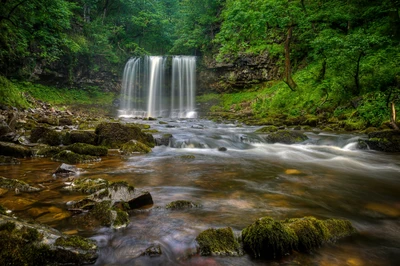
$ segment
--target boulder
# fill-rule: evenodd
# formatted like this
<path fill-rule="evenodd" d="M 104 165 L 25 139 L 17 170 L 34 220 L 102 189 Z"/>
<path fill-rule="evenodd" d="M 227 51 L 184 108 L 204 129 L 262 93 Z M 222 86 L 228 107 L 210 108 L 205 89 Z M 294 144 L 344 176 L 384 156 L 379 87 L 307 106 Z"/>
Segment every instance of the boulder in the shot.
<path fill-rule="evenodd" d="M 365 144 L 366 143 L 370 149 L 387 152 L 400 152 L 400 131 L 398 130 L 386 130 L 388 131 L 384 131 L 372 132 L 368 134 L 368 140 L 364 140 Z"/>
<path fill-rule="evenodd" d="M 267 127 L 263 127 L 256 130 L 255 133 L 270 133 L 278 131 L 278 128 L 275 126 L 265 126 Z"/>
<path fill-rule="evenodd" d="M 66 190 L 79 192 L 87 194 L 92 194 L 98 191 L 106 188 L 109 186 L 109 182 L 107 180 L 99 178 L 95 179 L 84 177 L 82 178 L 77 178 L 72 181 L 69 185 L 64 188 Z M 68 168 L 71 167 L 75 167 L 73 166 L 68 166 Z"/>
<path fill-rule="evenodd" d="M 346 220 L 333 219 L 323 220 L 319 220 L 313 217 L 309 217 L 289 219 L 281 221 L 277 221 L 270 217 L 262 217 L 251 225 L 242 230 L 242 239 L 244 248 L 252 257 L 259 258 L 273 259 L 282 257 L 294 251 L 309 252 L 319 247 L 324 243 L 336 241 L 337 239 L 352 235 L 355 231 L 350 222 Z"/>
<path fill-rule="evenodd" d="M 31 142 L 35 143 L 37 142 L 47 144 L 53 146 L 57 146 L 63 144 L 64 136 L 63 132 L 58 132 L 54 130 L 44 127 L 37 127 L 33 129 L 32 128 L 30 139 Z"/>
<path fill-rule="evenodd" d="M 34 148 L 35 152 L 34 151 L 35 156 L 40 157 L 52 157 L 61 152 L 64 149 L 61 147 L 55 146 L 51 146 L 44 144 L 40 144 Z"/>
<path fill-rule="evenodd" d="M 304 134 L 298 131 L 280 130 L 275 132 L 274 132 L 269 135 L 265 138 L 268 143 L 277 143 L 290 144 L 299 143 L 304 141 L 308 139 L 308 137 Z"/>
<path fill-rule="evenodd" d="M 173 209 L 171 210 L 180 209 L 197 208 L 201 207 L 201 205 L 199 204 L 194 203 L 190 201 L 184 200 L 176 200 L 178 201 L 174 201 L 166 205 L 166 209 Z"/>
<path fill-rule="evenodd" d="M 121 149 L 120 149 L 123 155 L 131 155 L 135 153 L 147 153 L 151 152 L 151 148 L 141 142 L 134 140 L 129 141 L 129 142 L 122 144 Z"/>
<path fill-rule="evenodd" d="M 103 146 L 95 146 L 90 144 L 80 143 L 75 143 L 66 147 L 66 150 L 69 150 L 75 153 L 83 155 L 100 156 L 106 156 L 108 153 L 108 148 L 107 148 Z"/>
<path fill-rule="evenodd" d="M 150 147 L 154 147 L 154 137 L 150 134 L 143 133 L 141 129 L 134 125 L 124 125 L 120 123 L 102 123 L 96 127 L 95 133 L 97 134 L 97 144 L 105 146 L 111 148 L 120 148 L 123 144 L 128 142 L 132 140 L 136 140 Z"/>
<path fill-rule="evenodd" d="M 0 155 L 10 156 L 20 158 L 24 158 L 32 156 L 33 153 L 32 152 L 29 148 L 22 145 L 6 142 L 0 142 Z"/>
<path fill-rule="evenodd" d="M 239 243 L 235 237 L 231 228 L 227 227 L 228 228 L 213 229 L 215 228 L 208 229 L 200 233 L 196 238 L 200 255 L 205 256 L 215 255 L 220 256 L 239 256 L 243 254 Z"/>
<path fill-rule="evenodd" d="M 52 160 L 60 162 L 68 163 L 69 164 L 86 163 L 97 162 L 101 160 L 101 158 L 96 156 L 78 154 L 68 150 L 65 150 L 60 152 L 52 157 Z"/>
<path fill-rule="evenodd" d="M 10 179 L 3 177 L 0 176 L 0 187 L 3 188 L 10 190 L 15 190 L 21 192 L 37 192 L 41 189 L 31 186 L 25 182 L 17 179 Z"/>
<path fill-rule="evenodd" d="M 69 143 L 71 144 L 78 143 L 84 143 L 94 145 L 96 144 L 96 134 L 92 131 L 88 131 L 78 130 L 76 131 L 72 131 L 68 133 L 67 132 L 66 138 L 67 138 Z"/>
<path fill-rule="evenodd" d="M 141 254 L 142 256 L 157 257 L 162 255 L 162 252 L 160 244 L 153 244 L 150 246 Z"/>
<path fill-rule="evenodd" d="M 78 236 L 67 236 L 52 228 L 37 224 L 29 223 L 4 215 L 0 214 L 0 265 L 82 265 L 95 263 L 97 256 L 97 247 L 94 241 Z"/>
<path fill-rule="evenodd" d="M 20 161 L 17 159 L 13 157 L 8 156 L 0 155 L 0 165 L 13 165 L 20 164 Z"/>
<path fill-rule="evenodd" d="M 155 139 L 156 145 L 159 146 L 169 146 L 170 140 L 173 138 L 172 134 L 165 134 L 161 136 L 156 136 Z"/>
<path fill-rule="evenodd" d="M 76 166 L 71 165 L 63 163 L 54 171 L 56 172 L 52 173 L 57 176 L 68 176 L 77 174 L 79 170 Z"/>

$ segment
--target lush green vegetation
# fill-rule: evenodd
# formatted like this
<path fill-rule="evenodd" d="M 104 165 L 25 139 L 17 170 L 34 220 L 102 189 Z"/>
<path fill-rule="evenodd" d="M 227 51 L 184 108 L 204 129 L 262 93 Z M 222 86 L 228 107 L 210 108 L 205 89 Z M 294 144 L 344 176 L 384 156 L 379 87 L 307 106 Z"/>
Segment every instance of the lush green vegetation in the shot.
<path fill-rule="evenodd" d="M 78 79 L 102 76 L 103 81 L 108 79 L 104 72 L 119 76 L 128 57 L 149 54 L 179 54 L 204 55 L 208 60 L 235 65 L 240 57 L 268 54 L 276 64 L 282 82 L 261 83 L 236 93 L 213 96 L 204 96 L 201 100 L 219 98 L 222 104 L 214 107 L 215 111 L 239 111 L 250 108 L 255 118 L 284 113 L 290 117 L 328 113 L 337 117 L 344 117 L 360 126 L 379 126 L 384 121 L 390 119 L 390 103 L 398 104 L 400 91 L 400 2 L 396 0 L 374 0 L 370 1 L 352 0 L 313 1 L 263 0 L 151 0 L 46 0 L 18 1 L 4 0 L 0 9 L 0 76 L 25 80 L 11 83 L 1 77 L 2 102 L 9 105 L 28 106 L 21 92 L 27 91 L 34 96 L 55 103 L 86 102 L 90 99 L 99 103 L 110 102 L 110 95 L 104 96 L 94 87 L 82 86 L 75 90 L 68 89 L 56 90 L 36 84 L 38 77 L 56 76 L 58 87 L 74 87 Z"/>

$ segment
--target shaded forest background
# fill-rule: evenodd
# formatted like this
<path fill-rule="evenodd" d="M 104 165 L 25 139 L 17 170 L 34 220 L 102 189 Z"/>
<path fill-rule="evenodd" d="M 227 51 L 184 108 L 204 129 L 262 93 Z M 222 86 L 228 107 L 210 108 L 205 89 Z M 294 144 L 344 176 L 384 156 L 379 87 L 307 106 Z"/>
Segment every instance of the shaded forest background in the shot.
<path fill-rule="evenodd" d="M 76 0 L 0 0 L 0 83 L 6 100 L 4 89 L 13 87 L 37 93 L 44 90 L 42 85 L 87 91 L 91 93 L 104 92 L 118 92 L 123 67 L 129 56 L 183 54 L 199 56 L 204 79 L 213 74 L 214 84 L 201 91 L 200 102 L 216 101 L 211 111 L 222 114 L 228 112 L 257 119 L 284 114 L 289 117 L 310 116 L 320 119 L 342 118 L 347 121 L 348 129 L 361 129 L 370 126 L 380 127 L 382 123 L 391 119 L 391 107 L 399 103 L 400 83 L 400 0 L 371 1 L 355 0 L 239 0 Z M 267 62 L 273 69 L 261 78 L 246 75 L 244 82 L 240 77 L 246 71 L 252 71 L 249 61 Z M 11 105 L 12 97 L 7 96 Z"/>

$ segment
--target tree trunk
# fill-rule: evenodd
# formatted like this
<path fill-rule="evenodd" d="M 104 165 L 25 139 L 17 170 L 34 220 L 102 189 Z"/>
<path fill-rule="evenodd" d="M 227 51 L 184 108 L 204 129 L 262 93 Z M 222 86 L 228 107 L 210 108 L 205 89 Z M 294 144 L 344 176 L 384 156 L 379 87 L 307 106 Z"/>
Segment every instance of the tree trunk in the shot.
<path fill-rule="evenodd" d="M 361 93 L 360 76 L 360 64 L 362 57 L 366 54 L 362 51 L 361 50 L 357 59 L 356 70 L 354 76 L 355 83 L 356 89 L 354 93 L 354 95 L 359 95 L 360 91 Z"/>
<path fill-rule="evenodd" d="M 287 37 L 285 43 L 285 74 L 284 81 L 289 87 L 292 91 L 295 91 L 297 86 L 297 85 L 293 79 L 292 77 L 292 73 L 290 55 L 290 47 L 292 36 L 293 26 L 290 26 L 287 33 Z"/>
<path fill-rule="evenodd" d="M 399 130 L 399 128 L 396 122 L 396 113 L 395 106 L 394 102 L 391 102 L 391 122 L 390 122 L 393 127 L 395 130 Z"/>

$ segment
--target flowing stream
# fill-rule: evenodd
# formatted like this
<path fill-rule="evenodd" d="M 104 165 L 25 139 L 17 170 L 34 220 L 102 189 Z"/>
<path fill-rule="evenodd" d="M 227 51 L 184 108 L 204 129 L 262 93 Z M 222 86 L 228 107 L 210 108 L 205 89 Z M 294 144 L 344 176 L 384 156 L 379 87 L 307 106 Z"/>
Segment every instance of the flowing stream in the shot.
<path fill-rule="evenodd" d="M 292 145 L 264 143 L 263 136 L 253 133 L 258 127 L 239 127 L 233 124 L 218 124 L 204 120 L 161 119 L 168 124 L 161 124 L 157 121 L 144 121 L 162 133 L 171 133 L 174 137 L 170 147 L 158 146 L 149 154 L 140 154 L 123 159 L 116 155 L 109 155 L 100 162 L 80 165 L 80 177 L 104 178 L 113 181 L 126 181 L 137 187 L 147 189 L 153 196 L 154 206 L 132 212 L 130 216 L 131 223 L 125 228 L 117 230 L 95 227 L 75 221 L 66 210 L 65 202 L 83 197 L 78 194 L 61 190 L 66 179 L 52 177 L 52 173 L 59 164 L 46 159 L 24 159 L 21 165 L 9 166 L 0 166 L 0 175 L 9 178 L 18 178 L 46 189 L 38 193 L 22 193 L 16 196 L 12 191 L 0 198 L 0 204 L 13 209 L 15 215 L 45 223 L 69 234 L 78 234 L 95 239 L 100 247 L 100 253 L 96 265 L 358 265 L 398 265 L 400 254 L 400 154 L 356 150 L 356 141 L 361 136 L 320 132 L 306 132 L 309 138 L 305 143 Z M 239 257 L 202 257 L 196 254 L 195 237 L 204 229 L 231 226 L 236 234 L 260 217 L 267 216 L 279 219 L 312 215 L 320 219 L 333 218 L 349 219 L 358 231 L 356 235 L 322 247 L 311 254 L 295 254 L 273 262 L 252 259 L 246 255 Z M 174 200 L 189 200 L 202 205 L 202 207 L 183 210 L 166 210 L 165 205 Z M 162 255 L 155 257 L 139 255 L 152 244 L 161 245 Z M 126 120 L 135 123 L 143 120 Z M 223 146 L 227 151 L 218 151 Z"/>

